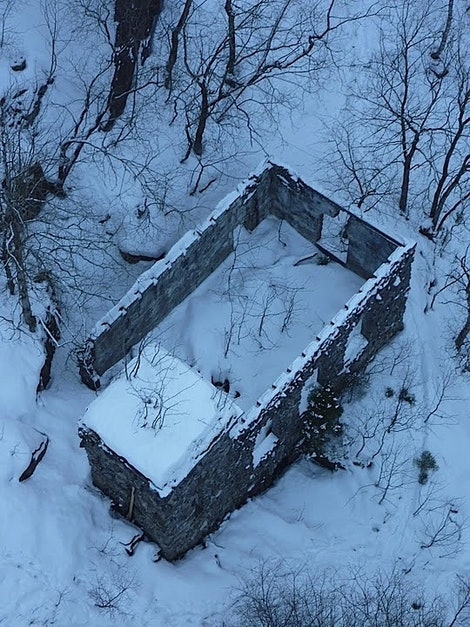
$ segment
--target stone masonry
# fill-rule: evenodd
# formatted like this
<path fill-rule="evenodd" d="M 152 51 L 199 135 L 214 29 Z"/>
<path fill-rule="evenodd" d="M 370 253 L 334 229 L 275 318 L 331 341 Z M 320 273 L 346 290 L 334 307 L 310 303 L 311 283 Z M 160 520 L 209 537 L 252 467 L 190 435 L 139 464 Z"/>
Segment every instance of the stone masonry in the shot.
<path fill-rule="evenodd" d="M 98 325 L 83 349 L 80 366 L 83 382 L 92 387 L 99 387 L 99 376 L 119 360 L 212 272 L 233 251 L 233 231 L 240 224 L 251 230 L 270 214 L 287 221 L 306 238 L 316 244 L 321 237 L 323 216 L 335 217 L 343 213 L 347 220 L 344 237 L 347 241 L 346 261 L 339 260 L 322 246 L 318 247 L 366 280 L 361 289 L 270 387 L 252 408 L 220 431 L 184 478 L 163 494 L 141 473 L 109 448 L 94 431 L 83 425 L 80 429 L 81 440 L 90 461 L 93 483 L 111 498 L 114 508 L 144 530 L 148 537 L 159 544 L 163 556 L 170 560 L 178 559 L 218 527 L 229 513 L 270 486 L 274 480 L 302 452 L 303 434 L 302 395 L 313 380 L 322 385 L 328 385 L 339 392 L 350 377 L 365 367 L 378 351 L 402 329 L 414 250 L 413 244 L 400 242 L 375 228 L 306 185 L 284 168 L 270 163 L 261 173 L 251 178 L 235 198 L 215 211 L 198 230 L 184 236 L 166 258 L 153 266 Z M 350 335 L 359 330 L 365 340 L 353 355 L 347 350 Z M 260 458 L 255 452 L 269 436 L 273 443 Z"/>

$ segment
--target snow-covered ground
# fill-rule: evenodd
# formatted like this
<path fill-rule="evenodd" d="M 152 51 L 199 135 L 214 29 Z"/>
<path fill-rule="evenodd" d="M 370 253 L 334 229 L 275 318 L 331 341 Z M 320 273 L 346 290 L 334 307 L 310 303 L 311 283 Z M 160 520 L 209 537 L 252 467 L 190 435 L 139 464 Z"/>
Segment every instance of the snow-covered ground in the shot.
<path fill-rule="evenodd" d="M 86 154 L 68 185 L 68 207 L 83 210 L 93 247 L 87 246 L 91 263 L 83 263 L 83 276 L 64 276 L 63 302 L 81 302 L 81 308 L 62 312 L 67 326 L 56 356 L 51 387 L 35 400 L 40 351 L 26 331 L 18 331 L 17 300 L 2 298 L 0 368 L 0 474 L 2 505 L 0 509 L 0 624 L 22 627 L 27 625 L 90 626 L 216 626 L 237 624 L 231 605 L 242 582 L 263 562 L 343 573 L 360 571 L 366 577 L 381 569 L 402 572 L 405 581 L 445 594 L 455 589 L 456 575 L 467 577 L 470 572 L 468 521 L 470 459 L 468 455 L 470 382 L 454 357 L 453 340 L 461 319 L 456 292 L 442 292 L 430 310 L 430 282 L 436 278 L 438 290 L 468 243 L 466 230 L 455 230 L 452 245 L 443 250 L 417 234 L 413 217 L 407 222 L 374 213 L 374 221 L 388 220 L 389 229 L 418 243 L 404 332 L 372 364 L 371 373 L 344 403 L 343 421 L 349 425 L 346 470 L 332 474 L 303 460 L 292 467 L 271 489 L 236 512 L 200 547 L 175 564 L 155 560 L 157 547 L 142 542 L 130 558 L 124 547 L 138 530 L 109 513 L 109 502 L 92 487 L 86 455 L 79 447 L 77 424 L 96 395 L 81 385 L 70 350 L 109 306 L 109 298 L 123 294 L 145 263 L 127 269 L 119 260 L 116 244 L 126 251 L 160 254 L 251 171 L 267 152 L 275 160 L 289 163 L 317 188 L 321 177 L 326 186 L 331 172 L 318 172 L 327 151 L 321 132 L 325 126 L 329 135 L 348 112 L 345 94 L 376 44 L 373 23 L 354 23 L 335 43 L 342 52 L 340 65 L 332 68 L 320 94 L 305 96 L 305 107 L 291 112 L 292 122 L 281 114 L 277 133 L 266 133 L 253 148 L 240 137 L 236 159 L 214 156 L 215 169 L 221 174 L 205 193 L 186 196 L 199 172 L 196 158 L 179 165 L 185 136 L 148 106 L 145 131 L 123 143 L 121 153 L 106 145 Z M 58 60 L 56 86 L 48 92 L 48 112 L 41 123 L 50 130 L 40 147 L 44 151 L 71 126 L 85 76 L 92 73 L 107 43 L 91 29 L 93 11 L 81 22 L 67 20 L 76 4 L 29 1 L 19 4 L 6 2 L 4 43 L 0 50 L 0 88 L 39 85 L 50 68 L 50 26 L 55 24 Z M 159 204 L 145 205 L 146 192 L 134 184 L 137 173 L 168 195 L 170 220 Z M 44 434 L 50 439 L 47 452 L 31 478 L 20 483 L 18 479 Z M 300 254 L 285 258 L 278 240 L 265 254 L 286 273 Z M 421 485 L 416 460 L 428 449 L 438 466 Z M 382 423 L 391 427 L 380 450 L 374 437 L 362 439 Z M 205 375 L 226 376 L 228 367 L 219 354 L 219 359 Z M 187 342 L 195 337 L 198 318 L 186 313 Z M 28 63 L 24 74 L 11 72 L 9 65 L 24 55 Z M 100 238 L 105 242 L 107 260 L 96 259 L 92 251 Z M 306 265 L 295 269 L 322 274 L 335 266 Z M 120 156 L 135 156 L 135 170 L 120 169 Z M 54 242 L 66 241 L 68 229 L 57 222 Z M 90 297 L 76 299 L 72 289 L 83 282 Z M 211 310 L 224 288 L 218 283 L 212 293 Z M 373 458 L 373 466 L 367 469 L 352 463 Z M 150 147 L 153 153 L 144 165 L 143 153 Z M 93 283 L 99 268 L 101 281 Z M 41 6 L 49 9 L 48 21 Z M 340 305 L 348 296 L 341 293 Z"/>
<path fill-rule="evenodd" d="M 163 346 L 198 370 L 207 380 L 222 383 L 227 379 L 231 395 L 237 395 L 237 404 L 245 410 L 249 409 L 261 395 L 357 291 L 364 281 L 335 262 L 325 263 L 324 255 L 285 222 L 269 216 L 250 234 L 241 228 L 235 238 L 235 252 L 155 329 L 154 335 Z"/>

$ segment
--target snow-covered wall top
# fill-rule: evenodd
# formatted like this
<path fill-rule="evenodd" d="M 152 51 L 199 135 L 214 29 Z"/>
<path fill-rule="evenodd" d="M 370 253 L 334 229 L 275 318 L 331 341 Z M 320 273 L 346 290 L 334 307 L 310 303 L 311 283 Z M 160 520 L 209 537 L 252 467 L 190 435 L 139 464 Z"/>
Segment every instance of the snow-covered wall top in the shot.
<path fill-rule="evenodd" d="M 348 220 L 348 249 L 344 265 L 363 278 L 369 278 L 397 247 L 402 248 L 404 243 L 381 232 L 311 188 L 284 167 L 268 163 L 219 204 L 213 213 L 196 229 L 188 232 L 174 245 L 163 260 L 157 262 L 147 271 L 143 273 L 132 287 L 115 306 L 99 321 L 87 340 L 80 359 L 80 370 L 83 381 L 91 387 L 99 387 L 99 376 L 118 361 L 177 305 L 208 277 L 234 249 L 234 229 L 241 224 L 250 231 L 270 214 L 287 221 L 306 238 L 317 243 L 322 236 L 323 216 L 333 219 L 341 213 Z M 326 247 L 325 253 L 334 253 Z"/>
<path fill-rule="evenodd" d="M 397 326 L 401 325 L 403 311 L 393 311 L 393 303 L 399 296 L 405 299 L 409 288 L 409 270 L 416 245 L 410 242 L 395 250 L 376 272 L 343 307 L 304 350 L 280 375 L 258 400 L 249 412 L 240 416 L 236 424 L 231 429 L 231 434 L 234 438 L 258 419 L 262 411 L 277 403 L 289 393 L 289 388 L 303 373 L 307 372 L 305 379 L 311 376 L 321 357 L 329 352 L 332 346 L 338 344 L 337 348 L 343 353 L 334 368 L 334 375 L 329 371 L 324 377 L 320 372 L 317 381 L 330 384 L 343 373 L 348 375 L 355 361 L 362 356 L 362 352 L 371 341 L 376 345 L 386 343 L 385 336 L 378 338 L 368 337 L 364 344 L 356 344 L 347 356 L 346 350 L 347 340 L 352 332 L 357 329 L 364 335 L 368 334 L 362 318 L 365 313 L 375 309 L 375 315 L 383 319 L 383 326 L 390 326 L 383 332 L 390 333 L 391 326 L 396 333 Z M 392 324 L 388 325 L 387 316 L 381 314 L 388 310 L 392 315 Z M 400 309 L 405 302 L 399 302 Z M 373 355 L 378 350 L 374 346 Z M 400 276 L 404 272 L 405 277 Z"/>
<path fill-rule="evenodd" d="M 185 476 L 195 463 L 201 451 L 207 448 L 216 435 L 242 413 L 241 409 L 221 391 L 217 390 L 194 370 L 156 343 L 148 343 L 128 365 L 123 373 L 110 384 L 87 409 L 82 423 L 94 430 L 113 451 L 123 457 L 151 481 L 160 492 L 176 476 Z"/>
<path fill-rule="evenodd" d="M 396 250 L 379 269 L 344 306 L 295 360 L 289 365 L 263 394 L 249 411 L 244 412 L 221 390 L 214 387 L 188 366 L 154 343 L 146 345 L 136 358 L 129 362 L 124 372 L 90 406 L 83 419 L 83 426 L 99 435 L 104 445 L 124 459 L 146 477 L 161 496 L 166 496 L 184 479 L 225 432 L 232 440 L 259 440 L 253 459 L 258 463 L 275 452 L 275 445 L 286 435 L 286 426 L 276 429 L 276 421 L 285 414 L 293 418 L 293 409 L 286 410 L 284 404 L 291 405 L 293 398 L 297 423 L 302 410 L 298 401 L 299 393 L 315 373 L 317 381 L 334 386 L 358 366 L 368 362 L 383 345 L 401 328 L 414 246 L 409 244 Z M 363 341 L 348 345 L 348 340 L 357 330 Z M 271 426 L 265 438 L 259 439 L 267 422 Z M 273 447 L 263 449 L 266 437 L 270 437 Z M 370 320 L 379 324 L 378 328 L 370 329 Z M 160 420 L 165 427 L 154 423 Z"/>

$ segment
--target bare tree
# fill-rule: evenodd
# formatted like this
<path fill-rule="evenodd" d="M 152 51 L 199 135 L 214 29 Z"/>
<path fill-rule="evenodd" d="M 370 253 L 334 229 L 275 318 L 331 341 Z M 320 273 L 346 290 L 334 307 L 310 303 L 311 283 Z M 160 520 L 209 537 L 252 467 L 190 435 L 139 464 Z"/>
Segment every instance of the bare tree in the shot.
<path fill-rule="evenodd" d="M 88 592 L 96 607 L 104 613 L 114 617 L 117 615 L 128 616 L 128 611 L 132 598 L 135 593 L 135 575 L 129 571 L 128 565 L 124 568 L 122 564 L 111 559 L 109 572 L 105 575 L 98 575 L 91 583 Z"/>
<path fill-rule="evenodd" d="M 360 15 L 337 17 L 336 10 L 341 11 L 338 0 L 311 3 L 297 2 L 293 0 L 251 0 L 246 2 L 220 1 L 220 11 L 207 10 L 204 2 L 186 1 L 174 27 L 170 27 L 170 39 L 166 67 L 165 86 L 174 111 L 174 119 L 183 116 L 188 147 L 183 161 L 192 153 L 199 157 L 203 154 L 205 136 L 210 122 L 216 125 L 227 125 L 232 117 L 236 117 L 238 129 L 242 120 L 252 137 L 258 132 L 252 120 L 255 109 L 269 110 L 274 102 L 279 103 L 288 96 L 279 97 L 282 81 L 289 81 L 293 74 L 306 81 L 301 83 L 302 89 L 310 89 L 317 84 L 317 73 L 327 62 L 330 37 L 348 21 L 359 19 Z"/>
<path fill-rule="evenodd" d="M 151 179 L 148 159 L 142 163 L 137 155 L 127 159 L 119 156 L 112 148 L 127 138 L 125 134 L 108 137 L 101 131 L 100 125 L 107 111 L 106 86 L 112 70 L 112 43 L 108 26 L 109 13 L 103 3 L 80 0 L 73 7 L 93 24 L 104 39 L 105 54 L 92 61 L 84 73 L 83 64 L 74 65 L 67 55 L 66 61 L 75 90 L 72 101 L 56 105 L 51 95 L 54 89 L 57 73 L 63 69 L 64 55 L 68 42 L 60 30 L 61 18 L 57 4 L 45 2 L 42 6 L 45 26 L 49 34 L 50 64 L 43 76 L 38 75 L 38 83 L 34 88 L 17 77 L 16 85 L 0 95 L 0 261 L 9 292 L 18 298 L 25 324 L 32 333 L 45 322 L 35 309 L 35 303 L 43 301 L 44 291 L 41 286 L 46 278 L 50 293 L 59 296 L 59 285 L 63 286 L 68 299 L 78 296 L 83 300 L 98 294 L 96 272 L 113 259 L 113 251 L 106 250 L 84 204 L 76 200 L 73 210 L 66 200 L 66 181 L 80 160 L 98 158 L 118 176 L 117 171 L 142 180 L 143 186 L 156 188 L 155 175 Z M 84 265 L 94 273 L 94 285 L 87 285 L 83 275 Z M 48 338 L 57 340 L 57 327 L 49 329 Z"/>
<path fill-rule="evenodd" d="M 456 281 L 459 287 L 459 291 L 463 293 L 463 305 L 465 312 L 465 320 L 463 325 L 455 339 L 455 346 L 458 352 L 460 352 L 466 341 L 470 330 L 470 272 L 469 249 L 467 248 L 466 253 L 459 258 L 459 263 L 460 267 L 455 274 Z"/>
<path fill-rule="evenodd" d="M 455 256 L 452 269 L 446 278 L 444 284 L 440 288 L 435 290 L 429 305 L 425 312 L 429 309 L 433 309 L 438 299 L 447 294 L 446 300 L 441 302 L 454 304 L 464 311 L 463 323 L 460 329 L 456 334 L 454 342 L 457 353 L 461 353 L 467 342 L 467 339 L 470 332 L 470 246 L 467 246 L 465 252 Z"/>
<path fill-rule="evenodd" d="M 439 45 L 431 54 L 431 56 L 434 60 L 438 60 L 445 49 L 449 38 L 452 26 L 453 18 L 454 4 L 454 0 L 448 0 L 447 5 L 447 16 Z"/>
<path fill-rule="evenodd" d="M 388 386 L 383 397 L 377 398 L 375 406 L 367 412 L 360 408 L 352 414 L 348 422 L 348 429 L 351 439 L 351 446 L 355 462 L 359 465 L 366 467 L 370 466 L 376 459 L 380 459 L 380 475 L 390 477 L 391 473 L 391 463 L 393 459 L 393 467 L 401 466 L 402 456 L 398 454 L 395 446 L 391 445 L 395 434 L 409 432 L 415 429 L 423 412 L 423 408 L 416 406 L 415 398 L 411 391 L 412 387 L 412 380 L 410 374 L 406 373 L 397 391 Z M 379 478 L 378 485 L 382 483 Z"/>
<path fill-rule="evenodd" d="M 381 571 L 369 577 L 362 571 L 349 573 L 339 572 L 312 573 L 308 568 L 294 570 L 283 563 L 262 563 L 253 576 L 242 582 L 234 606 L 237 615 L 230 618 L 230 623 L 242 627 L 378 627 L 451 627 L 464 626 L 469 617 L 470 600 L 469 583 L 466 578 L 457 576 L 456 584 L 448 598 L 425 595 L 417 582 L 405 577 L 403 573 L 393 568 L 388 572 Z"/>
<path fill-rule="evenodd" d="M 455 555 L 460 550 L 462 542 L 462 536 L 466 523 L 460 512 L 461 504 L 452 499 L 430 502 L 420 513 L 422 524 L 420 532 L 420 549 L 434 549 L 438 551 L 440 557 Z"/>
<path fill-rule="evenodd" d="M 15 102 L 19 99 L 17 94 L 12 94 L 9 98 L 4 96 L 0 102 L 0 171 L 1 180 L 0 195 L 0 215 L 1 249 L 0 256 L 7 281 L 7 286 L 11 295 L 17 293 L 25 323 L 32 333 L 36 330 L 37 322 L 32 310 L 30 294 L 31 280 L 25 262 L 25 244 L 27 224 L 38 216 L 48 193 L 53 190 L 53 186 L 47 180 L 42 166 L 37 160 L 35 133 L 28 116 L 34 109 L 40 96 L 34 99 L 30 108 L 18 118 Z"/>
<path fill-rule="evenodd" d="M 6 42 L 7 24 L 8 19 L 14 5 L 14 0 L 6 0 L 2 4 L 0 15 L 0 49 L 4 47 Z"/>
<path fill-rule="evenodd" d="M 110 131 L 118 117 L 122 115 L 126 107 L 128 96 L 133 94 L 136 71 L 139 61 L 139 51 L 142 64 L 151 52 L 151 40 L 155 22 L 164 6 L 161 0 L 139 0 L 129 3 L 125 0 L 115 0 L 114 20 L 116 24 L 116 32 L 113 57 L 114 71 L 106 106 L 107 120 L 102 126 L 103 130 Z"/>
<path fill-rule="evenodd" d="M 386 29 L 381 29 L 379 50 L 365 67 L 366 82 L 350 98 L 353 116 L 333 142 L 336 149 L 335 168 L 344 179 L 352 201 L 365 210 L 380 202 L 393 205 L 404 215 L 423 212 L 430 224 L 422 227 L 422 232 L 433 237 L 441 230 L 448 219 L 463 209 L 470 194 L 469 181 L 470 156 L 468 152 L 470 125 L 470 78 L 467 31 L 464 26 L 465 15 L 457 15 L 453 4 L 436 0 L 421 6 L 399 2 L 389 17 Z"/>
<path fill-rule="evenodd" d="M 188 20 L 192 6 L 194 0 L 185 0 L 182 12 L 175 26 L 171 30 L 171 37 L 169 51 L 166 65 L 165 88 L 169 91 L 168 100 L 171 96 L 173 83 L 173 70 L 178 59 L 178 54 L 181 34 L 184 27 Z"/>

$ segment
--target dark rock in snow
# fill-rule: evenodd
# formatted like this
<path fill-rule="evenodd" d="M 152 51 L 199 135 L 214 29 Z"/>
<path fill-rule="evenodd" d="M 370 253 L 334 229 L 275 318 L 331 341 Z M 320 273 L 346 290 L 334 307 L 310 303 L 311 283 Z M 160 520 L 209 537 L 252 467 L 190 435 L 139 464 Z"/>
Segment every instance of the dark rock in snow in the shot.
<path fill-rule="evenodd" d="M 11 65 L 11 69 L 16 72 L 24 71 L 25 70 L 27 65 L 25 57 L 18 60 L 18 61 Z"/>

